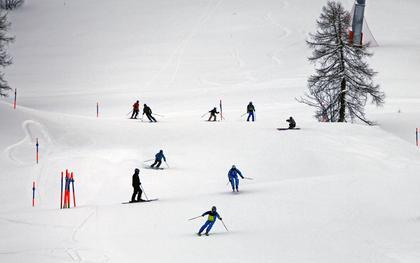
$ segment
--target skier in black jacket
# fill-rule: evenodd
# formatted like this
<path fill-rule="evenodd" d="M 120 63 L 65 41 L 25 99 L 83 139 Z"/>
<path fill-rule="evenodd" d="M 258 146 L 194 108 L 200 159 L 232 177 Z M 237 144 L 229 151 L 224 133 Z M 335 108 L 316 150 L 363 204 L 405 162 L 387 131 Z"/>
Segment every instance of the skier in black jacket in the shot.
<path fill-rule="evenodd" d="M 255 118 L 255 108 L 253 104 L 251 103 L 253 102 L 249 102 L 249 104 L 247 106 L 247 111 L 248 115 L 247 119 L 248 123 L 251 117 L 253 122 L 254 122 Z"/>
<path fill-rule="evenodd" d="M 209 110 L 210 116 L 208 120 L 209 121 L 211 121 L 212 117 L 214 122 L 215 120 L 216 122 L 216 114 L 219 114 L 219 112 L 218 112 L 216 107 L 214 107 L 210 112 Z"/>
<path fill-rule="evenodd" d="M 145 104 L 144 105 L 143 112 L 143 116 L 145 113 L 150 122 L 157 122 L 155 118 L 152 115 L 152 111 L 150 107 Z"/>
<path fill-rule="evenodd" d="M 286 120 L 289 124 L 289 129 L 294 129 L 296 127 L 296 123 L 294 119 L 292 118 L 294 117 L 290 117 L 290 118 Z"/>
<path fill-rule="evenodd" d="M 131 202 L 140 202 L 145 200 L 141 199 L 142 191 L 140 185 L 141 187 L 141 184 L 139 176 L 139 170 L 140 169 L 136 168 L 134 173 L 132 177 L 133 194 L 132 195 Z M 137 194 L 137 199 L 135 199 L 136 197 Z"/>

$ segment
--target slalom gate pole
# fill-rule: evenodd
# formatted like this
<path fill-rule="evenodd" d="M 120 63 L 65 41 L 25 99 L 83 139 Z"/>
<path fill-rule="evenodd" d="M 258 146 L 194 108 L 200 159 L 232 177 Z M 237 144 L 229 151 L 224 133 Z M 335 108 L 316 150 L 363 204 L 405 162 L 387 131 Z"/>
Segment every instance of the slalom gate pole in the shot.
<path fill-rule="evenodd" d="M 33 181 L 33 187 L 32 188 L 33 194 L 32 198 L 33 196 L 32 201 L 32 207 L 36 206 L 35 205 L 35 181 Z"/>
<path fill-rule="evenodd" d="M 68 171 L 66 168 L 65 184 L 65 188 L 64 193 L 65 191 L 64 198 L 64 208 L 68 208 L 69 204 L 68 187 L 69 181 L 68 183 L 69 179 L 68 181 L 69 175 L 68 176 Z"/>
<path fill-rule="evenodd" d="M 17 95 L 17 88 L 15 88 L 14 95 L 14 97 L 13 108 L 16 109 Z"/>
<path fill-rule="evenodd" d="M 222 104 L 222 100 L 220 99 L 219 103 L 220 109 L 220 115 L 222 121 L 224 119 L 223 114 Z"/>
<path fill-rule="evenodd" d="M 39 145 L 38 138 L 36 138 L 36 161 L 37 165 L 39 161 Z"/>
<path fill-rule="evenodd" d="M 229 232 L 229 231 L 225 224 L 223 220 L 220 220 L 222 223 L 227 232 Z"/>
<path fill-rule="evenodd" d="M 198 216 L 188 219 L 189 221 L 194 220 L 203 216 L 200 216 L 202 215 Z"/>
<path fill-rule="evenodd" d="M 99 116 L 99 104 L 97 101 L 96 108 L 96 115 L 98 119 Z"/>
<path fill-rule="evenodd" d="M 61 187 L 60 202 L 60 209 L 64 208 L 63 207 L 63 172 L 61 172 Z"/>
<path fill-rule="evenodd" d="M 140 187 L 142 190 L 146 198 L 146 200 L 149 200 L 146 193 L 143 188 L 141 184 Z"/>
<path fill-rule="evenodd" d="M 73 206 L 76 207 L 75 191 L 74 186 L 74 182 L 73 171 L 71 174 L 71 181 L 73 193 Z"/>
<path fill-rule="evenodd" d="M 418 138 L 419 128 L 416 128 L 416 146 L 419 146 L 419 142 Z"/>

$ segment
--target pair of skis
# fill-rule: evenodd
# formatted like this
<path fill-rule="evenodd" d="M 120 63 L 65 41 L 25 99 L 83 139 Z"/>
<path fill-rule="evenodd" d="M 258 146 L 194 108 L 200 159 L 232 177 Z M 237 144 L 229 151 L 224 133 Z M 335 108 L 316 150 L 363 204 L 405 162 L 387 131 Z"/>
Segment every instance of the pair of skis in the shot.
<path fill-rule="evenodd" d="M 197 219 L 204 216 L 201 215 L 199 216 L 198 216 L 188 219 L 188 221 L 191 221 Z M 220 220 L 222 223 L 227 232 L 229 232 L 229 231 L 224 222 L 221 218 Z"/>

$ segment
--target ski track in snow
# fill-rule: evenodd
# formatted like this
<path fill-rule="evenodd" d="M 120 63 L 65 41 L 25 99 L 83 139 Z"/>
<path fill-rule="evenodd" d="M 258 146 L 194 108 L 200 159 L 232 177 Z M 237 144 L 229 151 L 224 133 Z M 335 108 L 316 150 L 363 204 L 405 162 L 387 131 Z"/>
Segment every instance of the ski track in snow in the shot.
<path fill-rule="evenodd" d="M 25 161 L 18 157 L 18 153 L 15 153 L 22 148 L 27 145 L 33 144 L 34 150 L 35 146 L 36 138 L 38 138 L 43 148 L 47 148 L 48 145 L 52 144 L 52 140 L 44 126 L 40 123 L 36 121 L 32 120 L 27 120 L 22 123 L 22 128 L 26 136 L 20 141 L 6 148 L 5 152 L 10 160 L 19 164 L 20 165 L 30 165 L 34 163 L 33 161 Z M 35 155 L 35 149 L 33 154 Z"/>
<path fill-rule="evenodd" d="M 184 53 L 192 38 L 196 35 L 199 30 L 212 16 L 222 2 L 222 0 L 218 0 L 215 5 L 213 1 L 209 1 L 209 4 L 207 5 L 203 14 L 199 19 L 197 23 L 195 23 L 189 34 L 184 38 L 176 48 L 165 64 L 154 76 L 149 82 L 145 85 L 146 89 L 150 87 L 174 62 L 175 64 L 175 68 L 172 74 L 171 79 L 167 86 L 168 87 L 174 83 L 176 79 L 180 66 L 182 57 Z"/>

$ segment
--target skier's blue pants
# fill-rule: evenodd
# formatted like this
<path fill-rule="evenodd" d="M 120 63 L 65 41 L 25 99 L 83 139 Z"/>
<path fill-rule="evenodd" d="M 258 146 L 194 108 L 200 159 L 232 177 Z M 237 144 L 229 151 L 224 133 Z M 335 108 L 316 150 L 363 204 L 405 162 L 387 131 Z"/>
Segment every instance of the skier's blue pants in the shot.
<path fill-rule="evenodd" d="M 247 120 L 248 122 L 250 118 L 251 117 L 252 117 L 252 121 L 254 121 L 254 112 L 249 112 L 249 114 Z"/>
<path fill-rule="evenodd" d="M 214 224 L 216 222 L 214 221 L 209 221 L 207 220 L 204 225 L 200 228 L 199 233 L 200 235 L 206 228 L 206 233 L 210 233 L 209 232 Z"/>
<path fill-rule="evenodd" d="M 239 181 L 238 177 L 230 177 L 229 180 L 231 184 L 232 188 L 232 190 L 236 190 L 234 189 L 238 190 L 239 182 Z"/>

